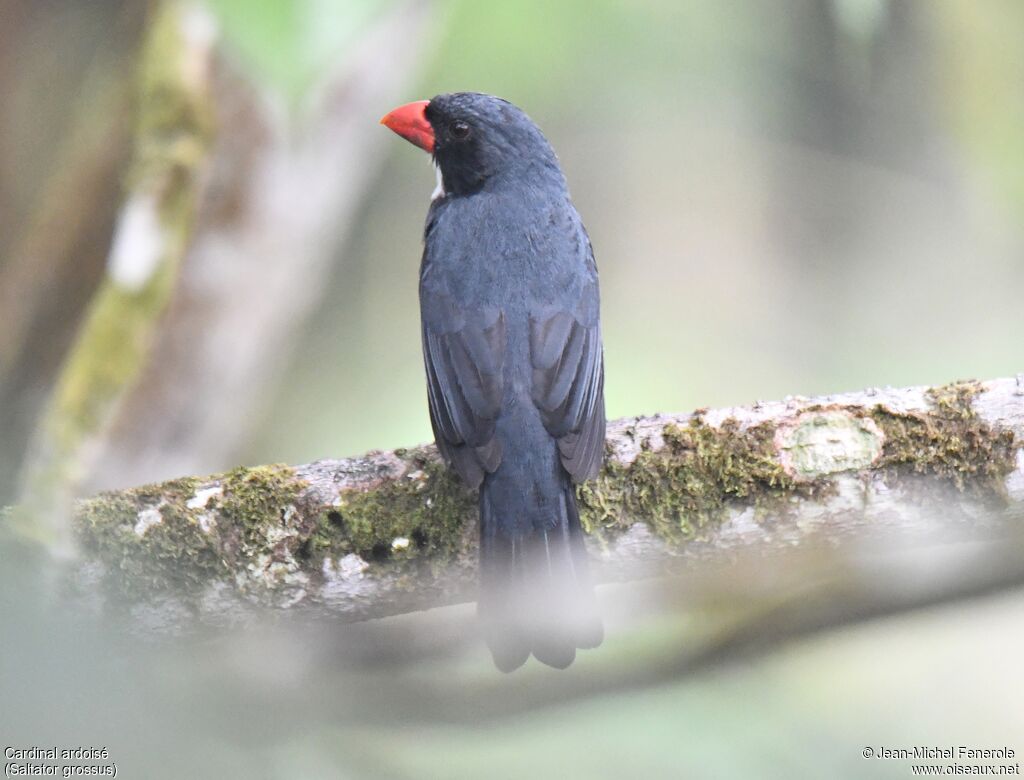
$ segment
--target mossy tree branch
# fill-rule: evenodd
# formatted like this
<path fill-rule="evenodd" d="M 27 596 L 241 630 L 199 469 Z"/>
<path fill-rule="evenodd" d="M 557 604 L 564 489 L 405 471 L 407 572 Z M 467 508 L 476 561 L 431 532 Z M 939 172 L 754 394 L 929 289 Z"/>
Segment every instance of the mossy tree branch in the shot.
<path fill-rule="evenodd" d="M 1024 513 L 1024 387 L 1019 380 L 1005 379 L 928 388 L 888 389 L 673 415 L 622 419 L 609 426 L 607 465 L 598 479 L 579 487 L 581 509 L 599 579 L 626 579 L 674 571 L 695 559 L 723 559 L 744 548 L 766 551 L 819 541 L 834 545 L 845 538 L 891 530 L 932 535 L 949 525 L 988 530 Z M 475 498 L 442 466 L 433 447 L 426 446 L 297 466 L 262 466 L 105 494 L 79 502 L 73 523 L 89 575 L 123 603 L 162 626 L 240 620 L 260 606 L 318 608 L 354 621 L 472 599 L 475 579 Z"/>

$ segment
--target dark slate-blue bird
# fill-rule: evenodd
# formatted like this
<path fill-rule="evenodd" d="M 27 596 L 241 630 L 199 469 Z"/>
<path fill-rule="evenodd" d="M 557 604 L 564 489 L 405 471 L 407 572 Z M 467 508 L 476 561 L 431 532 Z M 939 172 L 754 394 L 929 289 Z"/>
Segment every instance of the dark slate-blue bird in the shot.
<path fill-rule="evenodd" d="M 477 612 L 497 667 L 508 672 L 522 665 L 530 655 L 559 669 L 571 664 L 578 648 L 595 648 L 602 640 L 573 485 L 597 475 L 603 461 L 605 426 L 598 278 L 590 241 L 571 199 L 555 154 L 544 135 L 523 111 L 501 98 L 469 92 L 447 94 L 401 106 L 380 120 L 390 129 L 433 155 L 439 179 L 427 216 L 420 279 L 422 338 L 432 427 L 440 454 L 471 488 L 479 488 L 480 540 L 480 593 Z"/>

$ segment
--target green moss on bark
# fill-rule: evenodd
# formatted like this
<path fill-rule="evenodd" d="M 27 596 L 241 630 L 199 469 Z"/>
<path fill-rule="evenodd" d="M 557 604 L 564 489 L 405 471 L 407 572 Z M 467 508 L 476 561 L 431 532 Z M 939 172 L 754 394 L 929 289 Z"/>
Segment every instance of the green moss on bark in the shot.
<path fill-rule="evenodd" d="M 75 525 L 87 551 L 105 564 L 115 589 L 130 595 L 177 591 L 194 592 L 213 580 L 230 580 L 243 592 L 275 594 L 280 584 L 298 590 L 318 581 L 326 555 L 336 561 L 353 553 L 367 563 L 366 576 L 384 573 L 414 587 L 437 580 L 436 574 L 475 559 L 476 499 L 428 448 L 397 452 L 401 465 L 370 460 L 357 476 L 368 489 L 344 489 L 332 502 L 284 466 L 246 467 L 204 481 L 184 480 L 105 495 L 81 503 Z M 836 488 L 832 476 L 796 479 L 785 471 L 776 451 L 778 426 L 773 422 L 742 429 L 734 419 L 712 427 L 698 414 L 684 424 L 664 427 L 662 447 L 642 450 L 629 465 L 610 459 L 597 479 L 577 487 L 583 525 L 599 536 L 614 536 L 641 520 L 671 546 L 682 544 L 726 518 L 732 505 L 752 506 L 767 518 L 785 514 L 800 506 L 796 499 L 826 497 Z M 853 406 L 828 408 L 871 419 L 884 436 L 881 453 L 863 472 L 883 472 L 888 481 L 922 474 L 980 498 L 1005 499 L 1004 481 L 1014 467 L 1017 446 L 1013 432 L 991 427 L 972 409 L 981 385 L 961 382 L 929 392 L 930 409 L 908 412 Z"/>
<path fill-rule="evenodd" d="M 410 469 L 399 479 L 387 482 L 370 491 L 346 490 L 339 495 L 337 505 L 321 514 L 311 541 L 312 549 L 321 554 L 343 555 L 353 553 L 375 564 L 396 564 L 418 559 L 428 560 L 431 565 L 446 565 L 465 551 L 466 524 L 475 522 L 476 498 L 437 458 L 414 452 L 410 457 Z M 408 540 L 408 544 L 394 545 L 395 539 Z"/>
<path fill-rule="evenodd" d="M 202 530 L 193 511 L 186 506 L 198 483 L 195 479 L 181 479 L 161 484 L 101 495 L 82 503 L 75 520 L 76 535 L 84 551 L 104 563 L 106 583 L 114 592 L 130 598 L 169 592 L 194 593 L 215 578 L 225 576 L 228 568 L 214 539 Z M 141 517 L 148 520 L 140 526 Z"/>
<path fill-rule="evenodd" d="M 102 437 L 120 402 L 141 374 L 162 314 L 171 298 L 192 227 L 199 184 L 197 173 L 210 145 L 212 128 L 212 107 L 206 84 L 196 83 L 186 62 L 196 56 L 185 41 L 181 5 L 169 2 L 158 5 L 141 55 L 133 161 L 127 184 L 128 198 L 152 199 L 157 211 L 160 248 L 155 268 L 138 289 L 126 289 L 108 276 L 96 293 L 43 418 L 40 445 L 29 465 L 25 494 L 25 512 L 44 537 L 59 537 L 57 526 L 66 510 L 65 503 L 88 467 L 84 453 L 93 438 Z"/>
<path fill-rule="evenodd" d="M 980 383 L 969 380 L 931 389 L 926 393 L 932 408 L 926 412 L 897 413 L 880 406 L 870 411 L 870 416 L 883 429 L 886 439 L 878 466 L 897 476 L 901 473 L 935 476 L 946 480 L 960 490 L 1005 500 L 1005 479 L 1015 469 L 1016 445 L 1013 430 L 994 428 L 978 416 L 973 407 L 974 400 L 983 390 Z"/>
<path fill-rule="evenodd" d="M 291 520 L 291 516 L 297 513 L 296 503 L 305 485 L 296 476 L 294 470 L 287 466 L 276 464 L 274 465 L 235 469 L 219 479 L 222 493 L 210 500 L 208 506 L 218 509 L 218 530 L 222 536 L 233 533 L 238 534 L 242 552 L 248 551 L 250 556 L 268 542 L 268 528 L 281 526 Z"/>
<path fill-rule="evenodd" d="M 272 564 L 284 564 L 288 570 L 295 569 L 294 555 L 305 537 L 302 526 L 303 513 L 295 506 L 305 486 L 286 465 L 237 469 L 205 483 L 195 479 L 185 479 L 101 495 L 80 503 L 75 519 L 76 536 L 85 552 L 105 563 L 107 584 L 114 592 L 130 598 L 163 592 L 196 594 L 213 581 L 226 578 L 235 579 L 243 572 L 264 580 Z M 202 484 L 211 485 L 214 492 L 203 505 L 190 504 Z"/>
<path fill-rule="evenodd" d="M 163 2 L 157 12 L 141 56 L 134 154 L 127 193 L 152 193 L 158 205 L 163 242 L 158 266 L 140 290 L 125 290 L 108 278 L 98 291 L 79 339 L 61 376 L 48 425 L 58 453 L 66 453 L 77 447 L 83 437 L 102 428 L 114 402 L 140 372 L 157 322 L 173 290 L 179 264 L 191 230 L 197 194 L 195 175 L 211 141 L 212 111 L 206 86 L 192 83 L 186 77 L 184 59 L 195 54 L 186 51 L 180 5 Z"/>
<path fill-rule="evenodd" d="M 781 509 L 787 499 L 795 495 L 810 495 L 827 483 L 797 482 L 787 475 L 775 456 L 773 441 L 775 425 L 766 423 L 741 431 L 736 420 L 727 420 L 719 427 L 711 427 L 697 414 L 686 426 L 668 425 L 663 432 L 664 447 L 656 451 L 643 450 L 629 466 L 612 461 L 607 464 L 598 479 L 578 487 L 582 521 L 587 528 L 610 531 L 625 530 L 638 520 L 645 520 L 655 533 L 667 541 L 675 542 L 698 535 L 701 528 L 725 518 L 725 511 L 732 501 L 749 502 L 760 508 L 775 507 Z"/>
<path fill-rule="evenodd" d="M 135 147 L 132 165 L 127 178 L 128 192 L 151 191 L 159 196 L 162 221 L 170 231 L 189 221 L 194 205 L 193 175 L 205 158 L 215 127 L 214 112 L 207 84 L 197 81 L 202 75 L 201 53 L 188 48 L 184 36 L 186 10 L 177 2 L 162 2 L 157 7 L 139 63 L 139 82 L 135 115 Z"/>

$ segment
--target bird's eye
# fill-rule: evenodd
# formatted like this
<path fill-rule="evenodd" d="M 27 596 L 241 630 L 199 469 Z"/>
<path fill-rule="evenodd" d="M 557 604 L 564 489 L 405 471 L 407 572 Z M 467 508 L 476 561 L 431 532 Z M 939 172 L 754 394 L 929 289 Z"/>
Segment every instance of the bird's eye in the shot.
<path fill-rule="evenodd" d="M 470 127 L 466 122 L 459 120 L 454 120 L 450 126 L 450 131 L 453 138 L 460 140 L 466 139 L 470 134 Z"/>

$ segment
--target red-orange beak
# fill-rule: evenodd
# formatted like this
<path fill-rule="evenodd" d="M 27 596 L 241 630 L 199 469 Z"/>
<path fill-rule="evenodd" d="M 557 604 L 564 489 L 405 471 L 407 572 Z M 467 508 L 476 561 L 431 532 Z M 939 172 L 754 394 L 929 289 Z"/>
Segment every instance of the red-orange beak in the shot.
<path fill-rule="evenodd" d="M 433 130 L 425 115 L 425 110 L 430 101 L 422 100 L 409 103 L 392 110 L 381 119 L 380 123 L 384 125 L 411 143 L 430 153 L 433 152 L 435 140 Z"/>

